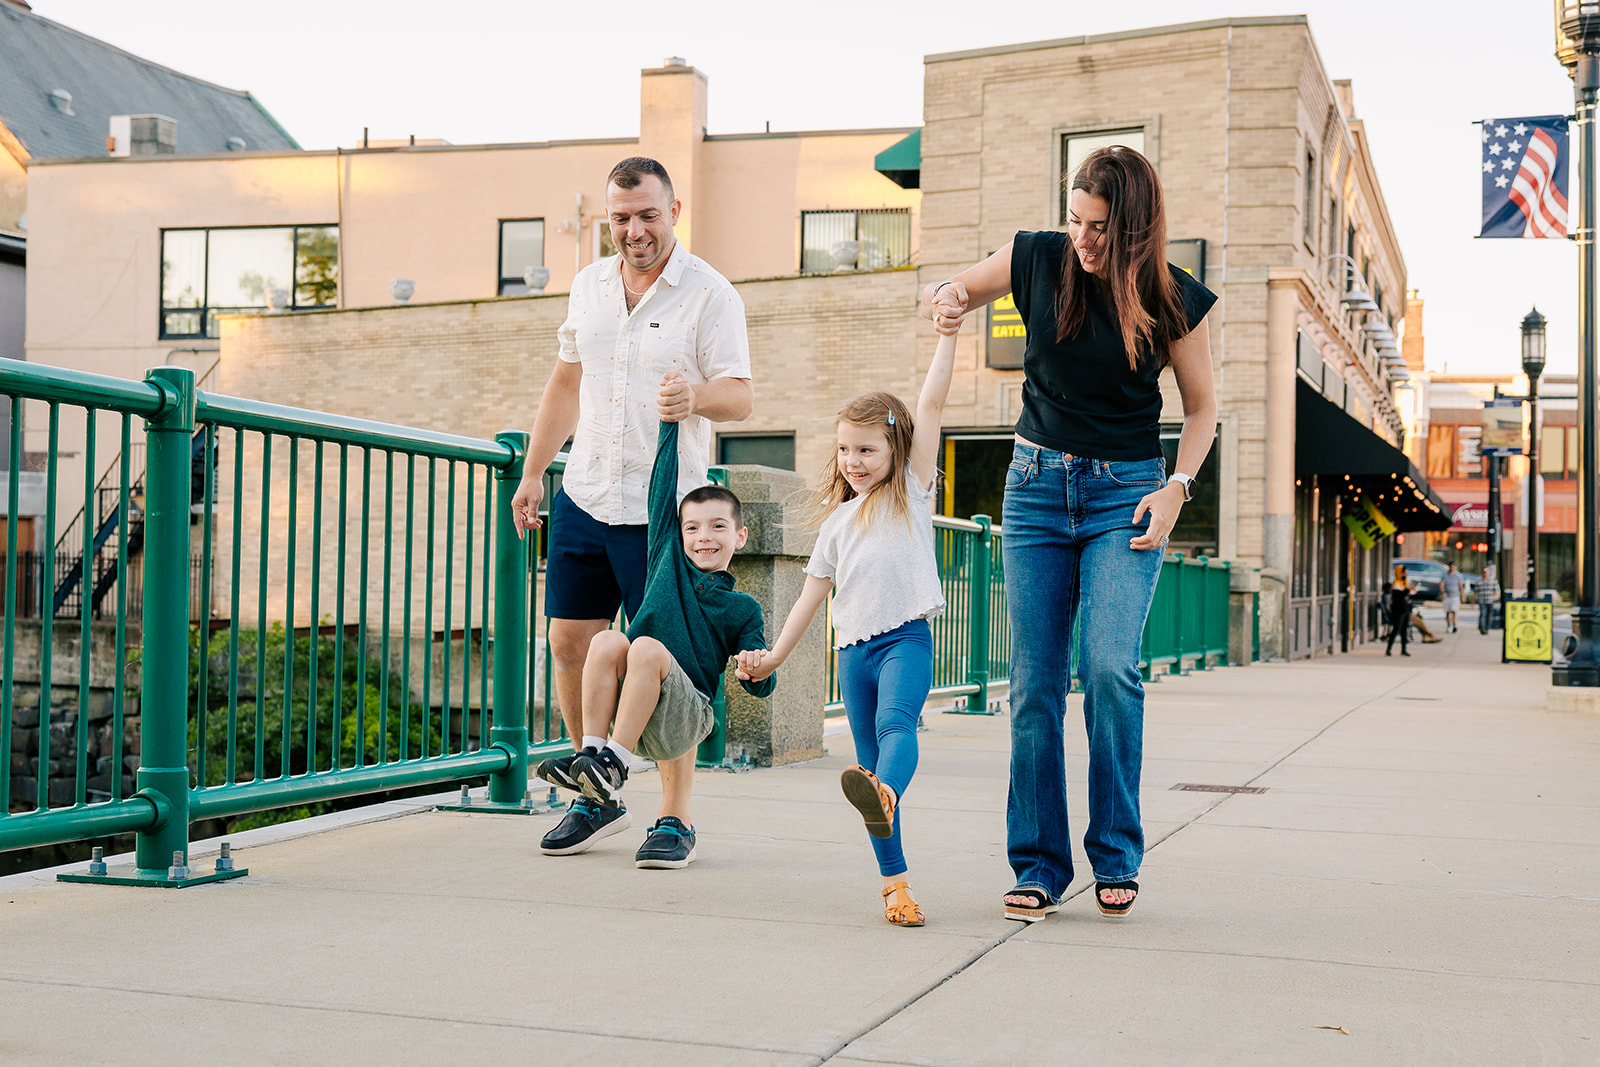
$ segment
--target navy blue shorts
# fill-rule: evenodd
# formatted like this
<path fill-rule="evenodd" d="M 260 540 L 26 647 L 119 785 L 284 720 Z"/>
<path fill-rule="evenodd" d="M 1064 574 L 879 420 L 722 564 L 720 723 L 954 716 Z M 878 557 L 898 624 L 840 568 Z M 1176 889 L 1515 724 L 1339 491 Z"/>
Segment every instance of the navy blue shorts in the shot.
<path fill-rule="evenodd" d="M 623 605 L 630 620 L 638 614 L 645 589 L 647 568 L 647 527 L 643 525 L 609 526 L 595 519 L 577 505 L 561 489 L 551 504 L 545 598 L 546 617 L 554 619 L 583 620 L 611 620 Z"/>

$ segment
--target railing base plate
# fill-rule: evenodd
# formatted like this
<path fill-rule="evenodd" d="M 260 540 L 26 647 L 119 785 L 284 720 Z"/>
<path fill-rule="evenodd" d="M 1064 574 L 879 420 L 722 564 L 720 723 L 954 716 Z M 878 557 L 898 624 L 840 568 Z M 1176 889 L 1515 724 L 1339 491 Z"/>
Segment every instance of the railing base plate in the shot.
<path fill-rule="evenodd" d="M 249 874 L 247 867 L 223 871 L 196 872 L 183 879 L 170 878 L 165 870 L 145 870 L 132 867 L 110 869 L 105 875 L 77 874 L 59 874 L 56 879 L 60 882 L 90 884 L 168 888 L 181 888 L 239 878 Z"/>
<path fill-rule="evenodd" d="M 530 808 L 520 803 L 506 803 L 483 800 L 465 804 L 455 803 L 435 805 L 433 811 L 525 815 L 548 811 L 559 810 L 554 807 L 542 806 Z"/>

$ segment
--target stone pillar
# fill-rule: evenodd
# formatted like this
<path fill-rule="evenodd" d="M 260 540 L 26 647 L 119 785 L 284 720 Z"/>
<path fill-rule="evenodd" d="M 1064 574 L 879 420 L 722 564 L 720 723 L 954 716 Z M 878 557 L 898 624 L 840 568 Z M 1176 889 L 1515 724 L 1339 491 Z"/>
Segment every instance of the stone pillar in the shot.
<path fill-rule="evenodd" d="M 729 466 L 729 488 L 740 498 L 749 535 L 746 546 L 735 555 L 730 568 L 740 589 L 762 604 L 768 646 L 775 642 L 806 578 L 802 569 L 815 543 L 815 529 L 802 528 L 799 503 L 807 481 L 797 473 L 756 465 Z M 818 758 L 823 755 L 823 708 L 826 698 L 828 629 L 824 609 L 818 613 L 800 644 L 777 673 L 776 690 L 766 699 L 753 698 L 739 684 L 730 665 L 725 678 L 728 753 L 736 753 L 741 746 L 762 767 Z"/>
<path fill-rule="evenodd" d="M 1266 435 L 1261 604 L 1261 656 L 1267 660 L 1284 659 L 1289 654 L 1288 625 L 1288 586 L 1293 570 L 1295 503 L 1296 378 L 1298 315 L 1305 278 L 1300 270 L 1274 270 L 1269 272 L 1266 384 Z"/>

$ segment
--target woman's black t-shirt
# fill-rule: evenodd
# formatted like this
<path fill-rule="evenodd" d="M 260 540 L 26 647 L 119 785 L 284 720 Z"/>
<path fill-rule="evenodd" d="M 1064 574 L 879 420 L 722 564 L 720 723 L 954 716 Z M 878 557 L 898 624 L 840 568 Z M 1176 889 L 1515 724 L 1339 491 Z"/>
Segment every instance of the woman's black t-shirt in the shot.
<path fill-rule="evenodd" d="M 1153 357 L 1147 347 L 1139 352 L 1139 370 L 1131 369 L 1112 304 L 1099 283 L 1085 286 L 1086 314 L 1079 336 L 1057 343 L 1056 294 L 1067 237 L 1063 232 L 1023 232 L 1014 238 L 1011 263 L 1013 297 L 1027 331 L 1022 411 L 1015 428 L 1019 435 L 1044 448 L 1105 460 L 1139 460 L 1160 457 L 1159 425 L 1162 403 L 1159 379 L 1161 361 Z M 1189 329 L 1197 327 L 1218 297 L 1182 270 L 1168 264 L 1177 282 Z"/>

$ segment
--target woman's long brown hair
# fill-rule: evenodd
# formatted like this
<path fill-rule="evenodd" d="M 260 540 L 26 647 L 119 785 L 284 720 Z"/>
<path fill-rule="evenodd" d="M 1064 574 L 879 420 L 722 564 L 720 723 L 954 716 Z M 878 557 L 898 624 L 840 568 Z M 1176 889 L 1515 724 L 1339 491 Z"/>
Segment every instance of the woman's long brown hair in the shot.
<path fill-rule="evenodd" d="M 1085 287 L 1103 283 L 1123 337 L 1130 368 L 1137 370 L 1142 347 L 1151 350 L 1162 367 L 1170 360 L 1170 345 L 1190 332 L 1177 285 L 1167 265 L 1165 209 L 1161 185 L 1152 165 L 1140 152 L 1124 146 L 1114 145 L 1091 152 L 1071 180 L 1071 187 L 1106 200 L 1109 210 L 1100 253 L 1104 267 L 1096 276 L 1084 271 L 1070 239 L 1064 252 L 1057 304 L 1057 341 L 1066 341 L 1079 335 L 1086 317 Z"/>

